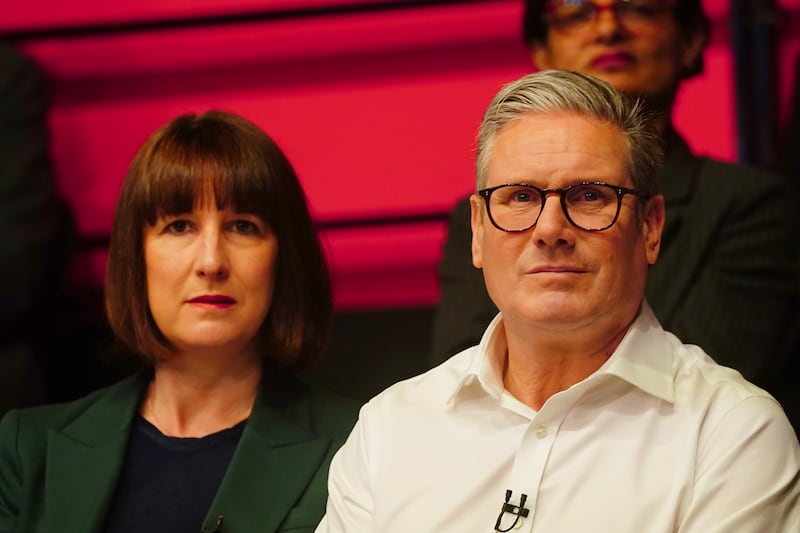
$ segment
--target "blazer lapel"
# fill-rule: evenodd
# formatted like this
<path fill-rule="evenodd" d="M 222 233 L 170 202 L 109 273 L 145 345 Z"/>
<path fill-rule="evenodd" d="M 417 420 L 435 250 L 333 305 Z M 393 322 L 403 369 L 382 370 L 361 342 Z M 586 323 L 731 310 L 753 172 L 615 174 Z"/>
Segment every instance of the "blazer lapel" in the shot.
<path fill-rule="evenodd" d="M 98 531 L 102 528 L 125 453 L 131 422 L 136 411 L 146 380 L 146 376 L 138 375 L 127 379 L 109 389 L 81 415 L 61 431 L 52 430 L 48 435 L 47 466 L 45 477 L 45 512 L 43 522 L 45 531 L 78 531 L 89 533 Z"/>
<path fill-rule="evenodd" d="M 316 437 L 311 429 L 310 407 L 302 388 L 288 387 L 272 388 L 266 385 L 255 405 L 218 492 L 203 524 L 203 531 L 216 531 L 218 517 L 222 516 L 221 531 L 252 531 L 275 532 L 303 494 L 324 460 L 331 445 L 329 437 Z"/>

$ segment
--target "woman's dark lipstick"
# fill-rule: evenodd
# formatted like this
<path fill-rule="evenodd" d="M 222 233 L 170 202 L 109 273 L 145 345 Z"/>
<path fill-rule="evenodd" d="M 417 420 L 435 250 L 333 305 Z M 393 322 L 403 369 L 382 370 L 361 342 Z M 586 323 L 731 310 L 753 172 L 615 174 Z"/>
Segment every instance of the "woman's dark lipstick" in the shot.
<path fill-rule="evenodd" d="M 608 53 L 600 55 L 594 58 L 592 62 L 592 67 L 600 69 L 615 70 L 617 69 L 628 68 L 634 64 L 635 58 L 630 54 L 623 52 L 618 52 L 614 53 Z"/>
<path fill-rule="evenodd" d="M 235 299 L 229 296 L 223 295 L 202 295 L 188 300 L 188 303 L 195 304 L 201 304 L 222 307 L 228 307 L 236 303 Z"/>

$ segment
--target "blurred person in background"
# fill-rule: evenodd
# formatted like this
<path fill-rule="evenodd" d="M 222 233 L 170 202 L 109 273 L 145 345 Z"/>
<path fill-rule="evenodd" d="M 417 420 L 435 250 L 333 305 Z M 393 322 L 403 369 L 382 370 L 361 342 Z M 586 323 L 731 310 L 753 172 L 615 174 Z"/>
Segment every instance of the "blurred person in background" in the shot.
<path fill-rule="evenodd" d="M 10 408 L 34 405 L 48 400 L 47 365 L 51 322 L 67 269 L 73 238 L 71 215 L 56 191 L 49 155 L 49 140 L 46 117 L 48 103 L 44 80 L 34 63 L 8 44 L 0 42 L 0 244 L 0 275 L 6 284 L 0 294 L 0 416 Z"/>

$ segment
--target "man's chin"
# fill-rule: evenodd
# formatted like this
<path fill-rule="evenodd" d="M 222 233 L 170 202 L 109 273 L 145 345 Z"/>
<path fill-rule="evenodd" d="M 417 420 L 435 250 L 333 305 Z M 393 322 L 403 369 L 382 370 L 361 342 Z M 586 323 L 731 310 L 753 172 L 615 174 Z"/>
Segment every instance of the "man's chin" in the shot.
<path fill-rule="evenodd" d="M 517 313 L 524 320 L 549 329 L 568 331 L 574 329 L 587 322 L 587 316 L 591 315 L 584 302 L 578 301 L 578 298 L 549 295 L 541 298 L 537 298 L 535 304 L 526 306 Z"/>

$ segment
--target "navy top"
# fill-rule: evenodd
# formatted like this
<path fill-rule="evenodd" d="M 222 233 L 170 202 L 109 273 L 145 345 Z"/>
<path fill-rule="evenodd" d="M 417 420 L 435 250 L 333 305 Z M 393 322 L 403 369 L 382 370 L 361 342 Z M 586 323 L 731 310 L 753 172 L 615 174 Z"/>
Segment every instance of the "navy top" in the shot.
<path fill-rule="evenodd" d="M 125 459 L 105 527 L 106 533 L 129 533 L 146 531 L 150 533 L 198 533 L 232 457 L 245 425 L 244 421 L 231 428 L 200 438 L 181 438 L 165 436 L 154 426 L 139 415 L 134 421 Z"/>

